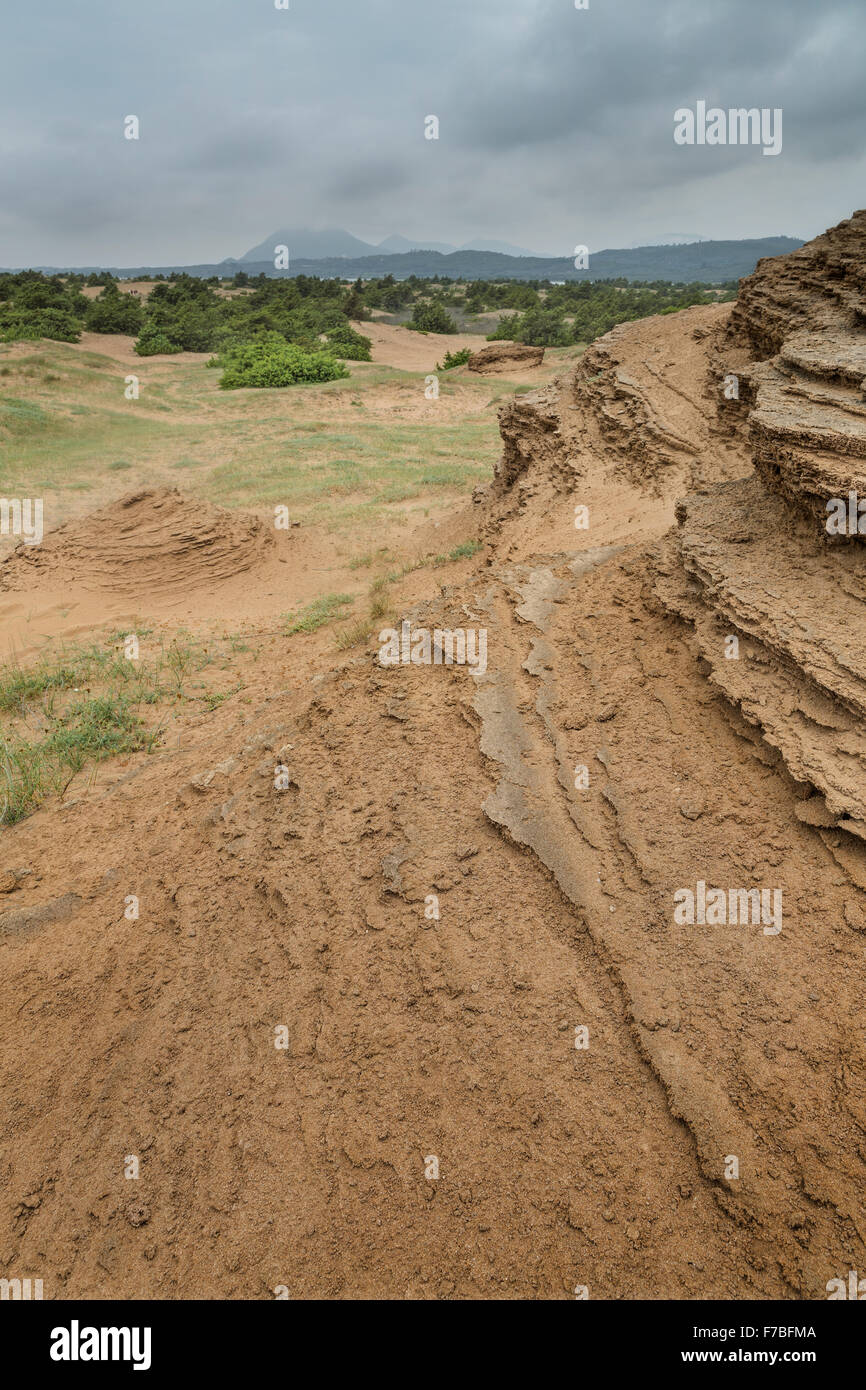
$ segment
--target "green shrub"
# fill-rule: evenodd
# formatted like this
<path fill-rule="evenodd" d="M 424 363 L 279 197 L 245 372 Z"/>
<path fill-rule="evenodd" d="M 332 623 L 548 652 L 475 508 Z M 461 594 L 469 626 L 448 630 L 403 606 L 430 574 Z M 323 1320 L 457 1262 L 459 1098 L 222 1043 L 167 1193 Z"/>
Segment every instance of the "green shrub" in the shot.
<path fill-rule="evenodd" d="M 81 323 L 69 312 L 61 308 L 47 307 L 32 310 L 26 313 L 7 310 L 0 319 L 0 341 L 34 340 L 42 338 L 75 343 L 80 341 Z"/>
<path fill-rule="evenodd" d="M 182 351 L 182 348 L 167 337 L 162 329 L 152 322 L 147 322 L 142 329 L 138 339 L 134 345 L 135 352 L 141 356 L 149 356 L 161 354 L 174 354 Z"/>
<path fill-rule="evenodd" d="M 342 307 L 346 318 L 358 321 L 370 318 L 370 313 L 364 299 L 364 285 L 362 280 L 358 279 L 350 290 Z"/>
<path fill-rule="evenodd" d="M 446 370 L 458 367 L 466 364 L 469 360 L 472 354 L 471 348 L 464 348 L 453 352 L 447 351 L 441 365 L 437 364 L 437 370 Z"/>
<path fill-rule="evenodd" d="M 451 334 L 458 332 L 456 324 L 442 304 L 434 302 L 425 304 L 421 303 L 416 303 L 413 310 L 413 315 L 408 327 L 418 331 Z"/>
<path fill-rule="evenodd" d="M 359 333 L 347 323 L 340 325 L 327 333 L 329 348 L 335 349 L 339 356 L 352 361 L 371 361 L 371 339 Z"/>
<path fill-rule="evenodd" d="M 309 352 L 294 344 L 289 344 L 277 333 L 268 333 L 255 341 L 226 349 L 219 360 L 224 369 L 219 385 L 223 389 L 234 389 L 246 387 L 267 388 L 283 387 L 304 382 L 325 382 L 350 376 L 345 365 L 330 352 L 324 351 Z"/>
<path fill-rule="evenodd" d="M 532 307 L 522 314 L 503 317 L 494 333 L 487 336 L 490 341 L 505 339 L 533 346 L 552 347 L 568 345 L 572 341 L 570 329 L 564 322 L 560 311 Z"/>
<path fill-rule="evenodd" d="M 128 293 L 120 293 L 115 282 L 110 282 L 99 296 L 89 304 L 85 320 L 87 330 L 98 333 L 115 334 L 139 334 L 144 320 L 144 311 L 140 301 Z"/>

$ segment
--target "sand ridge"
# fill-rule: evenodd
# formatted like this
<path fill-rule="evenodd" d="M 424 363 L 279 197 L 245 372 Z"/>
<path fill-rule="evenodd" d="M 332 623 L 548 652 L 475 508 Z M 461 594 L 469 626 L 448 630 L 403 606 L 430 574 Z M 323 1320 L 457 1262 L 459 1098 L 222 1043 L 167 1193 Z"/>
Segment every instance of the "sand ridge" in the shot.
<path fill-rule="evenodd" d="M 0 592 L 32 588 L 34 580 L 47 579 L 52 585 L 67 584 L 93 589 L 166 590 L 208 585 L 245 571 L 259 563 L 275 539 L 258 518 L 241 515 L 182 494 L 178 489 L 160 488 L 131 493 L 83 518 L 67 523 L 48 534 L 40 545 L 21 544 L 0 563 Z"/>

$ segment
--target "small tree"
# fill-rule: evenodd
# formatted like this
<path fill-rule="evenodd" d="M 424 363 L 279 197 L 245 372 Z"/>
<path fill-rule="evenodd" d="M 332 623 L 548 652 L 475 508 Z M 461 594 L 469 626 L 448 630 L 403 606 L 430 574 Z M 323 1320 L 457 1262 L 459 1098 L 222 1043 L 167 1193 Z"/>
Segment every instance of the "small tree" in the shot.
<path fill-rule="evenodd" d="M 448 370 L 467 364 L 473 352 L 469 348 L 465 348 L 453 352 L 447 351 L 442 363 L 437 365 L 437 370 Z"/>
<path fill-rule="evenodd" d="M 458 332 L 456 324 L 442 304 L 437 302 L 427 304 L 421 303 L 415 303 L 412 318 L 408 326 L 418 331 L 451 334 Z"/>
<path fill-rule="evenodd" d="M 343 307 L 346 317 L 350 320 L 361 321 L 370 317 L 370 313 L 364 301 L 364 288 L 362 280 L 359 278 L 352 287 L 348 294 Z"/>

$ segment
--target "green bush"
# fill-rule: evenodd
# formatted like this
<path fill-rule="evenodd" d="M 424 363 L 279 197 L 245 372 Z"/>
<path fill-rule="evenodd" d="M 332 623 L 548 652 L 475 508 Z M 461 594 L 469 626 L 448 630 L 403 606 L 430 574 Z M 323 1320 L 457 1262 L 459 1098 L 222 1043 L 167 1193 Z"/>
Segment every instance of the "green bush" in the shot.
<path fill-rule="evenodd" d="M 342 307 L 346 318 L 357 321 L 367 319 L 371 316 L 364 299 L 364 288 L 363 281 L 358 279 L 351 288 Z"/>
<path fill-rule="evenodd" d="M 77 283 L 67 283 L 59 277 L 47 277 L 39 271 L 0 273 L 0 341 L 30 340 L 44 338 L 77 343 L 88 304 Z"/>
<path fill-rule="evenodd" d="M 49 307 L 37 309 L 27 312 L 16 312 L 14 307 L 0 315 L 0 341 L 30 340 L 43 338 L 75 343 L 80 341 L 81 323 L 69 312 L 60 308 Z"/>
<path fill-rule="evenodd" d="M 90 331 L 98 333 L 125 334 L 138 335 L 144 321 L 144 311 L 140 301 L 128 293 L 120 293 L 115 282 L 110 282 L 99 296 L 89 304 L 85 320 L 85 327 Z"/>
<path fill-rule="evenodd" d="M 471 348 L 464 348 L 453 352 L 447 351 L 441 366 L 437 363 L 437 370 L 446 370 L 458 367 L 466 364 L 469 360 L 472 354 Z"/>
<path fill-rule="evenodd" d="M 448 334 L 457 333 L 458 329 L 456 324 L 442 304 L 435 302 L 426 304 L 416 303 L 413 310 L 413 315 L 408 327 L 418 331 Z"/>
<path fill-rule="evenodd" d="M 330 352 L 322 351 L 310 352 L 287 342 L 277 333 L 268 333 L 258 340 L 226 349 L 219 360 L 224 369 L 219 384 L 222 389 L 234 389 L 246 387 L 267 388 L 283 387 L 303 382 L 325 382 L 350 376 L 345 365 Z"/>
<path fill-rule="evenodd" d="M 339 356 L 354 361 L 371 361 L 371 339 L 359 333 L 347 323 L 339 326 L 327 333 L 329 348 L 335 349 Z"/>
<path fill-rule="evenodd" d="M 142 329 L 138 339 L 134 345 L 135 352 L 141 356 L 148 356 L 166 354 L 174 354 L 183 350 L 180 346 L 172 342 L 158 326 L 152 322 L 147 322 Z"/>
<path fill-rule="evenodd" d="M 552 347 L 568 345 L 572 340 L 570 330 L 562 319 L 561 312 L 533 307 L 522 314 L 507 316 L 502 319 L 494 333 L 487 336 L 490 341 L 505 339 L 533 346 Z"/>
<path fill-rule="evenodd" d="M 208 351 L 218 347 L 218 331 L 225 322 L 228 302 L 218 296 L 207 282 L 183 273 L 171 281 L 157 285 L 150 294 L 146 310 L 146 322 L 162 333 L 179 350 L 198 352 Z"/>

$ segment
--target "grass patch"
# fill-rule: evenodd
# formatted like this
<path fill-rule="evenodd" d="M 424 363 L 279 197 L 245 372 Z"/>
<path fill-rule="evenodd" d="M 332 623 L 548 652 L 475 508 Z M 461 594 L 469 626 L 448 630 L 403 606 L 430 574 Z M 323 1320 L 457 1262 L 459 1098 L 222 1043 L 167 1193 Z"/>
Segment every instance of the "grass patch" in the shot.
<path fill-rule="evenodd" d="M 96 643 L 48 650 L 26 668 L 13 661 L 0 666 L 0 710 L 7 718 L 0 735 L 0 824 L 13 824 L 35 811 L 52 795 L 63 795 L 73 779 L 86 768 L 117 755 L 154 750 L 162 735 L 162 724 L 153 716 L 153 707 L 200 699 L 212 710 L 233 692 L 200 694 L 201 685 L 192 679 L 213 661 L 211 651 L 184 631 L 134 660 L 126 657 L 122 646 L 129 633 L 116 634 Z M 147 631 L 144 627 L 136 635 L 143 645 Z"/>
<path fill-rule="evenodd" d="M 463 382 L 468 409 L 445 422 L 406 418 L 382 408 L 381 392 L 397 393 L 394 403 L 423 394 L 424 375 L 374 364 L 353 363 L 351 377 L 287 391 L 220 391 L 202 362 L 159 361 L 138 402 L 125 402 L 118 365 L 111 357 L 62 342 L 45 342 L 25 358 L 12 358 L 10 348 L 0 344 L 0 373 L 8 372 L 12 390 L 24 394 L 0 397 L 0 439 L 14 448 L 14 458 L 0 459 L 0 490 L 40 495 L 47 490 L 68 494 L 89 484 L 100 487 L 109 474 L 118 486 L 127 471 L 147 486 L 183 476 L 195 492 L 221 504 L 245 508 L 285 504 L 310 523 L 320 521 L 338 528 L 372 524 L 399 509 L 415 507 L 421 494 L 464 494 L 489 477 L 502 448 L 496 423 L 487 405 L 497 386 L 486 380 Z"/>
<path fill-rule="evenodd" d="M 52 424 L 51 416 L 38 403 L 11 397 L 0 400 L 0 432 L 15 438 L 49 430 Z"/>
<path fill-rule="evenodd" d="M 291 635 L 300 632 L 311 633 L 321 628 L 354 602 L 352 595 L 329 593 L 321 596 L 296 612 L 286 615 L 285 635 Z"/>
<path fill-rule="evenodd" d="M 118 754 L 152 749 L 159 737 L 159 730 L 149 730 L 128 697 L 121 694 L 107 694 L 73 702 L 51 719 L 49 731 L 41 738 L 29 739 L 15 732 L 0 737 L 0 794 L 3 803 L 0 823 L 13 824 L 35 811 L 53 793 L 62 796 L 73 779 L 85 766 Z"/>
<path fill-rule="evenodd" d="M 483 548 L 482 543 L 474 538 L 456 545 L 451 551 L 434 556 L 429 562 L 432 566 L 437 566 L 458 561 L 465 558 L 470 558 Z"/>
<path fill-rule="evenodd" d="M 352 557 L 348 563 L 349 569 L 353 571 L 360 569 L 368 569 L 377 564 L 393 562 L 396 558 L 387 547 L 380 547 L 376 550 Z"/>
<path fill-rule="evenodd" d="M 347 651 L 366 642 L 370 636 L 373 622 L 373 618 L 358 618 L 339 630 L 335 639 L 335 644 L 338 650 Z"/>

